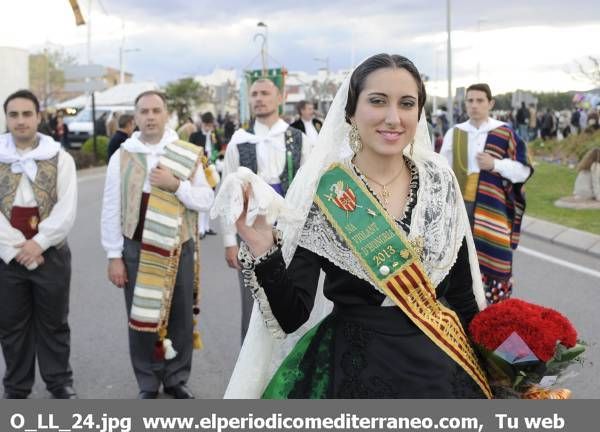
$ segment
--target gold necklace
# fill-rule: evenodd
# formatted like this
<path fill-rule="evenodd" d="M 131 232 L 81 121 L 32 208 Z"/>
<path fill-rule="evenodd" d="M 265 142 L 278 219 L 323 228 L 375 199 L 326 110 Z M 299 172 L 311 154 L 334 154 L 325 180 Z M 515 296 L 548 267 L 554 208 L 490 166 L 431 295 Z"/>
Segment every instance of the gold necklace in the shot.
<path fill-rule="evenodd" d="M 364 175 L 368 180 L 378 185 L 381 189 L 381 193 L 380 195 L 384 205 L 386 209 L 389 203 L 389 199 L 391 196 L 391 192 L 386 188 L 389 186 L 401 175 L 404 169 L 405 164 L 403 164 L 401 168 L 397 174 L 388 182 L 384 184 L 380 183 L 377 181 L 371 178 L 365 174 Z"/>

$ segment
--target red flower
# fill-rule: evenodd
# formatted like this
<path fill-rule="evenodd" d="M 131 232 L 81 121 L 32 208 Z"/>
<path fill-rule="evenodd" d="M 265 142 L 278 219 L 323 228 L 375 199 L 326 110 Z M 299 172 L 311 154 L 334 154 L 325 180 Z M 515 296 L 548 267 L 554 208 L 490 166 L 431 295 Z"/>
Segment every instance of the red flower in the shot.
<path fill-rule="evenodd" d="M 553 357 L 558 342 L 569 348 L 575 346 L 577 339 L 577 334 L 575 329 L 567 318 L 555 310 L 530 303 L 517 299 L 509 299 L 502 302 L 489 306 L 474 317 L 469 326 L 469 330 L 474 342 L 493 352 L 500 345 L 514 332 L 518 334 L 540 360 L 546 362 Z"/>

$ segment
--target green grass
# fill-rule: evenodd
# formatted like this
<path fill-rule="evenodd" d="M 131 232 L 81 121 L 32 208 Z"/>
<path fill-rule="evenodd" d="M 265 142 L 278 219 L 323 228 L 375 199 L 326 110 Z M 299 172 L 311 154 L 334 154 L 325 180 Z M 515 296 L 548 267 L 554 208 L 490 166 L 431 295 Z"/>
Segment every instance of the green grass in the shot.
<path fill-rule="evenodd" d="M 577 174 L 575 170 L 561 165 L 541 162 L 535 165 L 535 171 L 532 177 L 526 184 L 526 215 L 585 231 L 600 234 L 600 210 L 578 210 L 555 207 L 554 202 L 559 198 L 572 195 L 574 183 Z"/>

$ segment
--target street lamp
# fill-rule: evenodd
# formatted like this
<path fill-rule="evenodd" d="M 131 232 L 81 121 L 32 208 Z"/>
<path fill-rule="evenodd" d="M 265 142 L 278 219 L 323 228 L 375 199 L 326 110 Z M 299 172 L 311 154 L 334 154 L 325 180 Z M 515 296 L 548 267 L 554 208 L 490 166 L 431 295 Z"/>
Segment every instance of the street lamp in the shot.
<path fill-rule="evenodd" d="M 87 30 L 87 62 L 90 66 L 92 63 L 91 45 L 92 41 L 92 1 L 94 0 L 88 0 L 88 19 L 86 24 Z"/>
<path fill-rule="evenodd" d="M 125 49 L 122 44 L 119 49 L 119 67 L 120 73 L 119 80 L 119 84 L 123 84 L 125 81 L 124 60 L 124 54 L 130 52 L 138 52 L 142 50 L 138 48 L 126 49 Z"/>
<path fill-rule="evenodd" d="M 263 74 L 266 75 L 268 68 L 268 28 L 267 24 L 261 21 L 257 23 L 257 27 L 263 27 L 265 30 L 263 45 L 262 44 L 261 52 L 262 62 Z"/>

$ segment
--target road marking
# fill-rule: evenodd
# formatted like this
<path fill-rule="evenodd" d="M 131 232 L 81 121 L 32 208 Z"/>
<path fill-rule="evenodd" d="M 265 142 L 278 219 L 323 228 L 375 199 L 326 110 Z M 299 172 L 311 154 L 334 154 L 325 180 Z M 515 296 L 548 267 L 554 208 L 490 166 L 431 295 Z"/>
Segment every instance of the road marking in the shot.
<path fill-rule="evenodd" d="M 558 265 L 569 268 L 578 272 L 584 273 L 593 277 L 600 278 L 600 272 L 595 270 L 563 260 L 528 248 L 521 246 L 519 246 L 517 250 L 518 251 L 528 255 L 536 257 L 540 259 L 545 260 Z"/>

